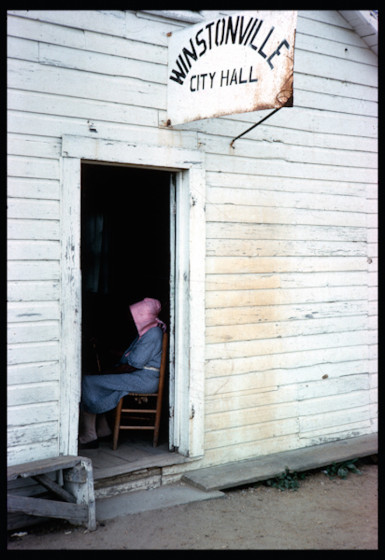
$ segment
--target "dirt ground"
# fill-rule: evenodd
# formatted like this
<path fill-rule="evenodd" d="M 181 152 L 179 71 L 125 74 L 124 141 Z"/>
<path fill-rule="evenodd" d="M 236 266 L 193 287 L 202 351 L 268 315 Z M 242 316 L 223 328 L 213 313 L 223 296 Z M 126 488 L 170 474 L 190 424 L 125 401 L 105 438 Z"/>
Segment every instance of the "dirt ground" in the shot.
<path fill-rule="evenodd" d="M 309 472 L 297 490 L 281 490 L 263 483 L 226 491 L 225 497 L 120 517 L 98 524 L 97 531 L 89 532 L 85 528 L 74 527 L 63 521 L 53 521 L 40 525 L 10 532 L 8 536 L 8 550 L 65 550 L 70 549 L 83 550 L 139 550 L 152 549 L 189 550 L 206 549 L 263 550 L 326 549 L 333 550 L 378 549 L 378 469 L 376 461 L 371 457 L 356 463 L 362 474 L 350 473 L 346 479 L 337 478 L 331 479 L 321 470 Z"/>

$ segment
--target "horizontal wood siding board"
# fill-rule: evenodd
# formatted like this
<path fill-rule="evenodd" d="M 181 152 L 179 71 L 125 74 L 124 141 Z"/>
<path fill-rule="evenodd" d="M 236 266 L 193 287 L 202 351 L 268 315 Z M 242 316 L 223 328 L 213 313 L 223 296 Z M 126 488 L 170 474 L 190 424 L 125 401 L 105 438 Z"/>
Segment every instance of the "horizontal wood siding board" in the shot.
<path fill-rule="evenodd" d="M 316 241 L 312 242 L 302 241 L 287 242 L 281 241 L 260 240 L 256 241 L 248 239 L 244 240 L 222 239 L 220 240 L 214 239 L 207 242 L 207 255 L 224 256 L 251 256 L 256 257 L 277 256 L 284 254 L 288 256 L 318 256 L 322 257 L 329 256 L 366 256 L 368 247 L 366 243 L 353 240 L 350 242 L 343 243 L 338 241 L 332 242 Z"/>
<path fill-rule="evenodd" d="M 298 271 L 284 273 L 276 274 L 265 274 L 261 273 L 249 274 L 211 274 L 206 277 L 206 291 L 235 290 L 248 290 L 271 289 L 279 288 L 286 289 L 298 289 L 314 287 L 331 287 L 344 286 L 348 287 L 357 286 L 377 287 L 377 277 L 376 273 L 365 274 L 363 271 L 323 272 L 315 272 L 308 274 Z"/>
<path fill-rule="evenodd" d="M 314 335 L 309 334 L 301 336 L 268 338 L 237 342 L 231 342 L 212 344 L 207 346 L 206 355 L 207 360 L 247 358 L 249 357 L 269 355 L 274 359 L 276 355 L 287 352 L 302 352 L 308 350 L 337 347 L 340 348 L 346 346 L 360 345 L 369 342 L 369 335 L 366 330 L 360 331 L 356 331 L 352 332 L 343 332 L 325 333 Z"/>
<path fill-rule="evenodd" d="M 54 301 L 42 302 L 29 302 L 22 301 L 18 302 L 8 302 L 7 313 L 8 319 L 10 324 L 21 322 L 31 321 L 36 322 L 36 321 L 59 320 L 60 316 L 60 307 L 59 302 Z"/>
<path fill-rule="evenodd" d="M 215 326 L 220 326 L 252 324 L 264 324 L 277 321 L 286 321 L 309 320 L 316 318 L 329 318 L 329 320 L 337 316 L 348 317 L 354 315 L 367 315 L 368 309 L 367 300 L 360 301 L 322 302 L 314 302 L 305 304 L 283 305 L 278 307 L 269 305 L 265 306 L 261 305 L 258 306 L 237 308 L 231 307 L 210 309 L 206 311 L 206 323 L 208 327 Z"/>
<path fill-rule="evenodd" d="M 286 290 L 281 290 L 277 288 L 269 290 L 260 289 L 256 290 L 249 289 L 240 291 L 234 290 L 220 290 L 207 292 L 206 298 L 207 304 L 207 308 L 236 307 L 246 307 L 262 305 L 282 305 L 296 303 L 310 303 L 331 301 L 362 300 L 367 300 L 367 290 L 366 286 L 354 286 L 350 290 L 346 287 L 305 288 Z"/>
<path fill-rule="evenodd" d="M 58 410 L 56 402 L 43 401 L 43 402 L 37 404 L 33 403 L 29 403 L 18 405 L 10 406 L 8 410 L 7 417 L 8 422 L 7 423 L 8 427 L 17 426 L 24 426 L 26 421 L 26 416 L 30 425 L 38 424 L 42 422 L 58 422 Z"/>
<path fill-rule="evenodd" d="M 224 399 L 234 394 L 241 396 L 246 392 L 251 392 L 255 393 L 256 403 L 260 399 L 266 404 L 272 401 L 269 396 L 278 391 L 289 395 L 298 394 L 298 384 L 305 384 L 348 376 L 368 374 L 368 365 L 363 354 L 354 360 L 327 362 L 298 367 L 293 374 L 286 369 L 272 369 L 264 371 L 254 371 L 243 373 L 237 373 L 232 376 L 223 376 L 211 377 L 206 380 L 206 390 L 208 411 L 212 409 L 211 401 Z"/>
<path fill-rule="evenodd" d="M 264 240 L 266 243 L 270 241 L 289 241 L 294 240 L 310 242 L 315 241 L 344 242 L 369 242 L 368 232 L 365 226 L 357 227 L 344 227 L 324 225 L 298 224 L 294 227 L 290 224 L 251 222 L 233 222 L 211 221 L 207 223 L 207 240 L 214 239 L 235 239 L 258 240 Z M 375 228 L 373 236 L 375 239 L 374 244 L 377 240 L 377 231 Z"/>
<path fill-rule="evenodd" d="M 8 79 L 12 87 L 22 90 L 31 90 L 39 92 L 72 96 L 87 99 L 102 101 L 107 97 L 110 102 L 121 103 L 143 107 L 166 108 L 166 85 L 152 82 L 145 82 L 136 77 L 107 76 L 83 72 L 75 69 L 62 68 L 41 65 L 37 62 L 30 62 L 10 59 L 8 66 Z M 86 73 L 87 79 L 84 79 Z"/>
<path fill-rule="evenodd" d="M 348 321 L 346 316 L 327 318 L 315 318 L 313 314 L 309 313 L 307 319 L 275 322 L 259 324 L 248 324 L 224 326 L 215 326 L 206 328 L 206 343 L 209 344 L 247 340 L 253 341 L 258 339 L 279 338 L 290 336 L 304 336 L 316 334 L 340 332 L 366 328 L 368 322 L 366 313 L 356 316 L 349 316 Z"/>
<path fill-rule="evenodd" d="M 326 362 L 337 363 L 348 361 L 354 361 L 368 358 L 368 347 L 366 343 L 361 345 L 341 346 L 327 346 L 321 349 L 317 349 L 281 352 L 274 355 L 263 355 L 238 358 L 234 358 L 230 360 L 219 358 L 208 360 L 206 367 L 207 378 L 218 377 L 223 377 L 251 372 L 261 372 L 285 368 L 295 371 L 297 368 L 308 367 L 312 365 L 318 365 L 322 367 Z"/>

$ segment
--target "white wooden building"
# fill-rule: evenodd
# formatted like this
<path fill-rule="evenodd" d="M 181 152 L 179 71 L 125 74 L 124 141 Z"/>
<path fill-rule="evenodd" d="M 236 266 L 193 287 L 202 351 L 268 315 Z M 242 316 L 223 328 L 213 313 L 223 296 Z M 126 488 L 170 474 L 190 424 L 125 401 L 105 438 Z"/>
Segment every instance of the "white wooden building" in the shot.
<path fill-rule="evenodd" d="M 294 69 L 294 106 L 280 111 L 231 145 L 231 141 L 270 112 L 266 110 L 205 119 L 170 127 L 166 123 L 168 34 L 217 16 L 218 12 L 9 10 L 7 16 L 8 48 L 8 278 L 8 465 L 77 453 L 78 413 L 85 337 L 100 317 L 111 326 L 110 315 L 121 304 L 146 296 L 162 298 L 171 328 L 167 433 L 170 447 L 191 460 L 175 467 L 175 473 L 377 433 L 377 63 L 377 16 L 367 11 L 298 11 Z M 88 244 L 88 228 L 95 228 L 104 225 L 97 242 Z M 108 230 L 107 258 L 100 247 Z"/>

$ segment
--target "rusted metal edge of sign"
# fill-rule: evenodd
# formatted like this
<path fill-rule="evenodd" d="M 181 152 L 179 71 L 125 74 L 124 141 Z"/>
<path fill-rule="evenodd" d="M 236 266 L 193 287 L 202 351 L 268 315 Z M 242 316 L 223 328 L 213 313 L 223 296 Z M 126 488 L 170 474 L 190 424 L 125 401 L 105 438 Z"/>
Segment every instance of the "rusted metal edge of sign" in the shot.
<path fill-rule="evenodd" d="M 169 33 L 168 64 L 167 127 L 207 118 L 212 118 L 231 114 L 293 106 L 293 76 L 295 31 L 297 11 L 247 11 L 224 16 L 211 21 L 205 21 L 173 33 Z"/>

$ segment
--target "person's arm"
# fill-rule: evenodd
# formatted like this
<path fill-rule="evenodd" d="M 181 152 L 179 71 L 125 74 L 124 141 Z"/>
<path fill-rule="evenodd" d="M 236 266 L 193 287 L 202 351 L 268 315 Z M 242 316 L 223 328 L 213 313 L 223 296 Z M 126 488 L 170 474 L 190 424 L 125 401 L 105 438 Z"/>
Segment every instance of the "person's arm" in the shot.
<path fill-rule="evenodd" d="M 127 362 L 137 369 L 143 369 L 155 356 L 161 352 L 162 340 L 163 334 L 161 328 L 155 327 L 148 331 L 140 338 L 136 342 L 132 347 L 127 357 Z"/>

